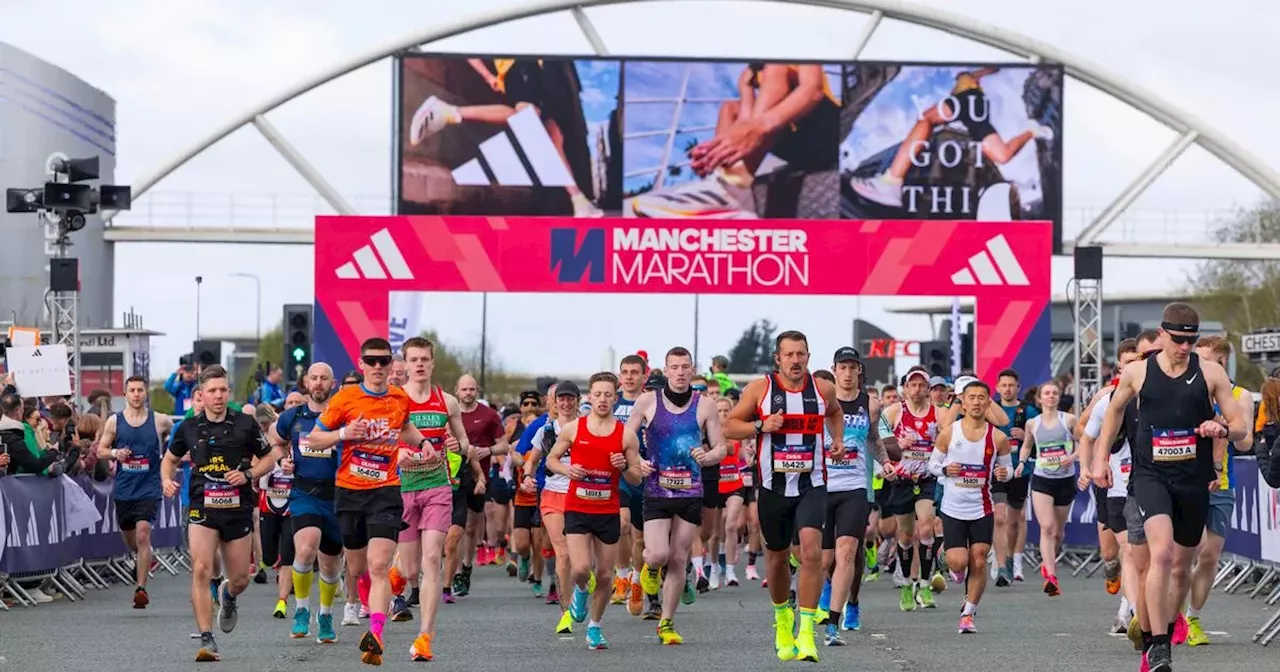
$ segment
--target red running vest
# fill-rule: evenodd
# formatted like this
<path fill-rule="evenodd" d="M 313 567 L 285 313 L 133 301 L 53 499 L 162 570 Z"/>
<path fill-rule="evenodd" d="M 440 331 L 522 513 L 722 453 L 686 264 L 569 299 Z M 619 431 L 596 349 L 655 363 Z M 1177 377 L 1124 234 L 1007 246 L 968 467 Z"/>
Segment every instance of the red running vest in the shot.
<path fill-rule="evenodd" d="M 577 434 L 569 452 L 572 463 L 581 466 L 587 473 L 583 480 L 570 480 L 565 507 L 566 511 L 588 514 L 618 514 L 620 510 L 618 489 L 620 473 L 612 464 L 610 456 L 614 453 L 625 453 L 623 440 L 625 425 L 615 420 L 615 427 L 610 435 L 602 437 L 591 434 L 588 428 L 588 417 L 578 419 Z"/>

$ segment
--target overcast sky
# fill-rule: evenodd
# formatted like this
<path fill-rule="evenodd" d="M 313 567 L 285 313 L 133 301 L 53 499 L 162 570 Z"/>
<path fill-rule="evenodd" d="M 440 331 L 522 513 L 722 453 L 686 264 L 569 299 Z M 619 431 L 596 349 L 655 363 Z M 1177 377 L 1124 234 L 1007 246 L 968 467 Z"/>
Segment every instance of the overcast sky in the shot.
<path fill-rule="evenodd" d="M 146 174 L 214 127 L 287 86 L 415 29 L 514 3 L 489 0 L 385 0 L 374 4 L 334 0 L 122 0 L 106 9 L 98 1 L 62 0 L 57 13 L 75 20 L 50 21 L 46 2 L 8 0 L 0 39 L 71 71 L 117 100 L 118 184 Z M 1273 166 L 1280 165 L 1280 138 L 1269 112 L 1280 108 L 1280 88 L 1275 87 L 1274 26 L 1280 24 L 1280 5 L 1249 0 L 1128 0 L 939 0 L 927 3 L 1047 42 L 1129 78 L 1214 124 Z M 255 327 L 254 284 L 231 273 L 256 273 L 263 279 L 261 318 L 266 327 L 279 322 L 282 304 L 313 300 L 312 248 L 279 246 L 124 244 L 117 247 L 116 314 L 132 305 L 151 327 L 168 334 L 153 343 L 153 368 L 166 369 L 191 347 L 196 323 L 194 275 L 203 275 L 202 331 L 209 334 L 251 334 Z M 759 2 L 654 2 L 587 10 L 613 54 L 845 59 L 865 17 L 851 13 Z M 168 177 L 121 222 L 162 225 L 225 225 L 227 212 L 241 225 L 301 225 L 328 208 L 252 127 L 245 127 Z M 363 213 L 387 213 L 391 178 L 391 62 L 385 59 L 298 98 L 269 115 L 272 121 Z M 1067 237 L 1113 198 L 1174 136 L 1147 116 L 1073 80 L 1066 86 L 1065 175 Z M 687 319 L 648 320 L 622 328 L 584 327 L 578 348 L 548 348 L 561 335 L 520 332 L 522 314 L 569 308 L 563 296 L 490 296 L 489 333 L 497 355 L 508 368 L 547 373 L 587 372 L 602 365 L 606 349 L 658 351 L 693 340 L 692 298 L 675 300 L 690 307 Z M 911 305 L 909 299 L 785 298 L 704 297 L 701 303 L 700 364 L 729 348 L 749 321 L 763 317 L 807 332 L 821 360 L 849 338 L 849 319 L 859 314 L 903 338 L 927 338 L 927 321 L 886 315 L 884 307 Z M 1116 226 L 1108 237 L 1133 241 L 1196 238 L 1215 213 L 1256 202 L 1262 193 L 1208 153 L 1194 147 L 1136 203 L 1126 227 Z M 431 50 L 491 53 L 592 53 L 571 16 L 566 13 L 516 22 L 436 43 Z M 862 55 L 867 59 L 1009 61 L 1002 52 L 928 29 L 886 20 Z M 1108 260 L 1105 285 L 1109 291 L 1165 291 L 1195 269 L 1186 262 Z M 437 297 L 428 305 L 452 316 L 449 324 L 434 324 L 449 342 L 477 341 L 480 332 L 480 297 Z M 620 315 L 651 313 L 659 299 L 615 296 L 590 299 Z M 1061 293 L 1070 275 L 1070 259 L 1054 260 L 1054 293 Z M 200 218 L 189 222 L 186 203 Z"/>

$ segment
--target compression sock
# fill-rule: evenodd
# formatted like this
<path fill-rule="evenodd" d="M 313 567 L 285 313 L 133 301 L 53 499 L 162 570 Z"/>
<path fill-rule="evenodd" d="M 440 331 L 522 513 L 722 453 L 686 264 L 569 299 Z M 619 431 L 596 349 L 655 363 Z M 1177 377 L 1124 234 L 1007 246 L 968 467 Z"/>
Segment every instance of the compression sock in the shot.
<path fill-rule="evenodd" d="M 292 581 L 295 599 L 295 608 L 310 609 L 310 595 L 313 579 L 313 569 L 309 566 L 300 566 L 295 562 L 293 566 Z"/>
<path fill-rule="evenodd" d="M 841 610 L 831 609 L 828 612 L 829 622 L 838 624 L 841 623 L 842 614 Z"/>
<path fill-rule="evenodd" d="M 929 543 L 922 543 L 920 569 L 920 577 L 926 578 L 932 575 L 935 569 L 935 561 L 934 552 L 937 547 L 933 542 L 933 540 L 929 540 Z"/>
<path fill-rule="evenodd" d="M 720 552 L 718 558 L 718 563 L 721 571 L 723 572 L 726 568 L 727 561 L 726 560 L 726 555 L 724 552 Z"/>
<path fill-rule="evenodd" d="M 914 546 L 910 545 L 904 546 L 899 543 L 898 548 L 898 558 L 902 576 L 906 578 L 915 578 L 911 570 L 914 557 Z"/>
<path fill-rule="evenodd" d="M 329 577 L 322 574 L 320 578 L 319 592 L 320 614 L 327 614 L 331 613 L 339 587 L 340 581 L 340 577 Z"/>
<path fill-rule="evenodd" d="M 381 638 L 384 628 L 386 620 L 386 613 L 376 612 L 370 615 L 370 632 Z"/>
<path fill-rule="evenodd" d="M 816 610 L 812 608 L 802 608 L 799 609 L 800 620 L 799 629 L 799 633 L 808 633 L 812 634 L 816 617 Z"/>
<path fill-rule="evenodd" d="M 548 590 L 555 587 L 557 575 L 556 572 L 556 558 L 554 554 L 544 559 L 544 575 L 548 583 Z"/>
<path fill-rule="evenodd" d="M 754 552 L 748 551 L 748 565 L 755 565 L 758 557 L 758 553 Z"/>

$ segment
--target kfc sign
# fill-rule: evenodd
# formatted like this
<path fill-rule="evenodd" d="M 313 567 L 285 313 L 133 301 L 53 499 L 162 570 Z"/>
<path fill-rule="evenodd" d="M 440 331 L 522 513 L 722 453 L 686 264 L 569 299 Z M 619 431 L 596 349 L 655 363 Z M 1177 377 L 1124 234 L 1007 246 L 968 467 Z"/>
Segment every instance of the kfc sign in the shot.
<path fill-rule="evenodd" d="M 892 339 L 870 339 L 866 357 L 872 358 L 918 357 L 920 353 L 920 341 L 903 341 Z"/>

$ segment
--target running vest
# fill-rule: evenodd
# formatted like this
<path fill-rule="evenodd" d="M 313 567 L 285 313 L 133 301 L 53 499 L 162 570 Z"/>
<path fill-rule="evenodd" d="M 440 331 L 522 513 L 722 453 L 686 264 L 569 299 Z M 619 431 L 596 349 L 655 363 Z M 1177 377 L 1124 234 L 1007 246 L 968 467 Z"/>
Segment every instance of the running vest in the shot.
<path fill-rule="evenodd" d="M 987 422 L 983 438 L 977 441 L 970 441 L 965 437 L 962 425 L 958 420 L 952 428 L 952 437 L 948 447 L 946 464 L 960 464 L 960 473 L 955 476 L 944 476 L 945 485 L 942 496 L 941 512 L 954 519 L 970 521 L 993 515 L 993 504 L 991 496 L 991 486 L 993 482 L 996 451 L 993 426 Z"/>
<path fill-rule="evenodd" d="M 161 449 L 153 411 L 148 410 L 142 425 L 134 428 L 127 422 L 123 411 L 116 413 L 116 431 L 115 448 L 128 449 L 131 453 L 129 458 L 118 463 L 112 498 L 119 501 L 135 501 L 162 498 L 160 473 Z"/>
<path fill-rule="evenodd" d="M 1235 485 L 1234 468 L 1234 458 L 1236 455 L 1235 442 L 1229 442 L 1227 446 L 1227 451 L 1225 455 L 1225 462 L 1223 469 L 1218 478 L 1218 491 L 1232 491 Z M 1241 399 L 1243 395 L 1250 394 L 1247 390 L 1233 383 L 1232 395 L 1237 401 Z M 1221 415 L 1221 411 L 1215 403 L 1214 408 L 1215 413 Z M 1246 417 L 1246 422 L 1252 421 L 1252 418 Z"/>
<path fill-rule="evenodd" d="M 1010 419 L 1009 423 L 999 428 L 1008 436 L 1014 469 L 1016 468 L 1020 456 L 1021 440 L 1013 438 L 1011 430 L 1015 428 L 1025 430 L 1027 421 L 1039 415 L 1039 411 L 1025 402 L 1017 401 L 1013 406 L 1005 406 L 1001 400 L 997 402 Z M 1024 477 L 1030 475 L 1024 473 Z"/>
<path fill-rule="evenodd" d="M 741 441 L 731 440 L 726 440 L 726 456 L 719 465 L 719 493 L 724 494 L 730 494 L 744 487 L 743 476 L 743 466 L 741 458 Z"/>
<path fill-rule="evenodd" d="M 687 498 L 703 496 L 702 468 L 693 456 L 691 451 L 703 445 L 702 431 L 697 418 L 697 409 L 701 393 L 693 391 L 689 403 L 683 411 L 677 413 L 669 410 L 662 390 L 656 390 L 655 394 L 655 409 L 653 418 L 644 431 L 654 469 L 653 473 L 646 479 L 645 496 L 655 498 Z"/>
<path fill-rule="evenodd" d="M 437 451 L 444 451 L 443 445 L 449 424 L 449 413 L 443 390 L 438 386 L 432 386 L 426 401 L 418 402 L 408 395 L 408 419 Z M 413 492 L 448 485 L 450 481 L 447 456 L 441 452 L 440 457 L 423 465 L 410 466 L 402 463 L 400 467 L 402 492 Z M 401 445 L 412 453 L 417 451 L 417 446 Z"/>
<path fill-rule="evenodd" d="M 827 459 L 827 486 L 829 492 L 844 492 L 867 488 L 866 446 L 869 427 L 868 396 L 861 392 L 854 401 L 839 400 L 843 413 L 845 454 L 842 460 Z M 830 437 L 825 437 L 828 450 L 832 447 Z"/>
<path fill-rule="evenodd" d="M 927 474 L 927 466 L 932 454 L 938 431 L 937 406 L 930 403 L 925 414 L 918 417 L 911 413 L 905 400 L 900 402 L 901 411 L 893 429 L 894 436 L 901 438 L 910 438 L 914 442 L 912 446 L 902 451 L 901 470 L 908 474 L 923 476 Z"/>
<path fill-rule="evenodd" d="M 1033 473 L 1037 477 L 1051 479 L 1073 478 L 1076 474 L 1076 462 L 1067 463 L 1068 458 L 1074 454 L 1074 441 L 1065 424 L 1066 414 L 1059 409 L 1056 413 L 1056 424 L 1051 427 L 1045 425 L 1046 415 L 1041 415 L 1034 432 L 1035 447 L 1037 454 Z"/>
<path fill-rule="evenodd" d="M 598 436 L 591 433 L 588 426 L 589 418 L 583 417 L 578 420 L 576 437 L 572 445 L 574 464 L 581 466 L 586 473 L 582 480 L 570 480 L 568 492 L 565 501 L 565 510 L 587 514 L 617 515 L 620 509 L 618 488 L 621 472 L 611 464 L 611 454 L 624 452 L 623 440 L 625 424 L 615 419 L 613 429 L 608 436 Z"/>
<path fill-rule="evenodd" d="M 1159 366 L 1158 357 L 1148 357 L 1146 378 L 1138 395 L 1139 424 L 1133 448 L 1135 477 L 1155 477 L 1182 490 L 1204 491 L 1208 483 L 1215 478 L 1211 438 L 1197 436 L 1195 430 L 1199 425 L 1215 416 L 1197 354 L 1191 352 L 1186 372 L 1175 379 L 1168 377 Z"/>
<path fill-rule="evenodd" d="M 333 499 L 334 482 L 339 463 L 341 444 L 326 449 L 312 448 L 310 436 L 321 414 L 312 410 L 304 404 L 285 411 L 276 423 L 277 434 L 290 443 L 294 467 L 294 494 L 304 493 L 329 502 Z"/>
<path fill-rule="evenodd" d="M 541 457 L 544 463 L 542 467 L 545 471 L 545 481 L 543 485 L 543 490 L 556 493 L 567 493 L 569 489 L 569 480 L 567 476 L 561 475 L 545 469 L 545 462 L 549 457 L 551 451 L 557 441 L 561 425 L 560 420 L 550 420 L 540 428 L 535 436 L 535 447 L 539 448 Z M 571 463 L 570 459 L 573 452 L 572 444 L 561 457 L 561 463 L 567 465 Z"/>
<path fill-rule="evenodd" d="M 811 374 L 807 374 L 800 390 L 792 391 L 782 385 L 776 374 L 771 374 L 767 379 L 766 393 L 757 412 L 762 420 L 778 412 L 783 414 L 783 426 L 776 432 L 757 435 L 760 487 L 779 495 L 793 497 L 825 484 L 825 454 L 820 443 L 824 430 L 826 408 L 825 401 L 818 392 L 816 382 Z"/>

